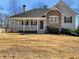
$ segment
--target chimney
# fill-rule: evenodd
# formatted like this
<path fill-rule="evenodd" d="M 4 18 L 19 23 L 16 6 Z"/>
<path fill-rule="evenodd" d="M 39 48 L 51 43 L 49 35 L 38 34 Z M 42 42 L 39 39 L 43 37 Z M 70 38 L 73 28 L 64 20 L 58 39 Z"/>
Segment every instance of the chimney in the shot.
<path fill-rule="evenodd" d="M 25 9 L 26 5 L 23 5 L 23 12 L 25 12 Z"/>

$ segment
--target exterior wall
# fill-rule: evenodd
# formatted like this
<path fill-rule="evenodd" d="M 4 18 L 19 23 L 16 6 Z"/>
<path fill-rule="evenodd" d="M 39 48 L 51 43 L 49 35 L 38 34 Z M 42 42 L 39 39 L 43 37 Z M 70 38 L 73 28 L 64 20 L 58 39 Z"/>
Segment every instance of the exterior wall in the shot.
<path fill-rule="evenodd" d="M 57 7 L 57 8 L 63 12 L 63 14 L 61 24 L 61 28 L 71 29 L 75 29 L 75 24 L 76 26 L 75 22 L 76 20 L 75 19 L 75 15 L 74 11 L 73 11 L 66 5 L 62 3 L 61 3 L 55 7 Z M 65 16 L 68 17 L 72 16 L 72 23 L 64 23 L 64 18 Z"/>
<path fill-rule="evenodd" d="M 61 26 L 61 18 L 62 14 L 57 10 L 50 10 L 47 15 L 47 24 L 49 27 L 56 28 L 60 28 Z M 48 21 L 50 20 L 49 17 L 52 16 L 58 16 L 58 23 L 57 24 L 53 23 L 52 24 Z"/>
<path fill-rule="evenodd" d="M 75 29 L 75 16 L 72 16 L 72 23 L 64 23 L 64 18 L 65 16 L 63 14 L 62 19 L 61 23 L 62 22 L 61 24 L 61 28 L 70 29 Z"/>

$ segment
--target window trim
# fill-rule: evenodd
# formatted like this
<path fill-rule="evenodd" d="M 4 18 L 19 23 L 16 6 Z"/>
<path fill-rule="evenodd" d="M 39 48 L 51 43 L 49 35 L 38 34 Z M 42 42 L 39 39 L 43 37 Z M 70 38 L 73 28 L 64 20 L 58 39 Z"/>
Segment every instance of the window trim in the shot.
<path fill-rule="evenodd" d="M 64 23 L 67 24 L 72 24 L 72 16 L 67 16 L 69 17 L 65 16 L 64 19 Z M 68 23 L 68 21 L 69 21 L 69 22 Z"/>
<path fill-rule="evenodd" d="M 32 25 L 37 25 L 37 20 L 33 21 L 35 20 L 31 20 L 31 25 L 34 26 Z"/>
<path fill-rule="evenodd" d="M 49 22 L 52 23 L 53 23 L 57 24 L 58 22 L 59 17 L 57 16 L 50 16 L 49 18 Z M 55 19 L 53 18 L 57 17 L 57 21 L 55 23 Z M 54 22 L 51 22 L 51 17 L 53 17 L 52 21 Z"/>

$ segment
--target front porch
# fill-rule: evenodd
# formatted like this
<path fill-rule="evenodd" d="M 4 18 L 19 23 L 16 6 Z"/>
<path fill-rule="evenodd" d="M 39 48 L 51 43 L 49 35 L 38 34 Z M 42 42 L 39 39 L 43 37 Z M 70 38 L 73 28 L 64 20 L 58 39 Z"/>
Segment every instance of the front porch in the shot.
<path fill-rule="evenodd" d="M 37 33 L 44 33 L 46 29 L 46 19 L 44 18 L 11 18 L 10 21 L 9 27 L 10 31 L 16 32 L 23 31 L 21 32 L 30 31 L 37 31 Z"/>

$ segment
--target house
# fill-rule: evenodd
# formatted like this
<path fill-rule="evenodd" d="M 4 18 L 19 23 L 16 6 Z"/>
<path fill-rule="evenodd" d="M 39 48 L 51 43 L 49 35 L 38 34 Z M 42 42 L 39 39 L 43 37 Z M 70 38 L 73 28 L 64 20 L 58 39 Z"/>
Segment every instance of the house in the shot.
<path fill-rule="evenodd" d="M 13 16 L 10 17 L 9 30 L 15 32 L 24 31 L 22 32 L 29 31 L 40 33 L 45 33 L 45 32 L 47 29 L 47 27 L 54 28 L 58 28 L 60 31 L 62 28 L 69 29 L 75 29 L 75 15 L 76 15 L 75 11 L 70 8 L 63 0 L 60 0 L 55 6 L 49 9 L 45 8 L 41 8 L 29 10 L 30 11 L 25 11 L 25 6 L 23 6 L 23 8 L 24 12 L 19 14 L 17 14 Z"/>

